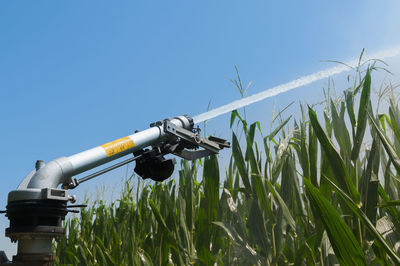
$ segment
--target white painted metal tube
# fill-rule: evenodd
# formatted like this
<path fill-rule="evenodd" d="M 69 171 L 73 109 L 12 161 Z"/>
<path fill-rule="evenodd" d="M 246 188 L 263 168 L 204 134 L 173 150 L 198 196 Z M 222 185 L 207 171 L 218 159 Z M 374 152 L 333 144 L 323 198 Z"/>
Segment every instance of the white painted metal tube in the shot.
<path fill-rule="evenodd" d="M 166 136 L 162 125 L 159 125 L 122 138 L 88 150 L 79 153 L 71 156 L 67 157 L 73 167 L 71 175 L 76 175 L 100 165 L 116 159 L 140 149 L 154 144 L 163 140 Z M 171 120 L 175 125 L 189 129 L 190 125 L 186 117 L 178 117 L 180 118 Z"/>
<path fill-rule="evenodd" d="M 156 145 L 168 137 L 164 131 L 163 126 L 160 124 L 146 130 L 127 136 L 93 148 L 68 157 L 61 157 L 45 164 L 43 163 L 24 179 L 17 190 L 44 188 L 56 188 L 58 185 L 72 182 L 71 178 L 76 175 L 116 159 L 145 147 Z M 193 125 L 191 119 L 185 116 L 179 116 L 170 121 L 177 126 L 190 130 Z"/>

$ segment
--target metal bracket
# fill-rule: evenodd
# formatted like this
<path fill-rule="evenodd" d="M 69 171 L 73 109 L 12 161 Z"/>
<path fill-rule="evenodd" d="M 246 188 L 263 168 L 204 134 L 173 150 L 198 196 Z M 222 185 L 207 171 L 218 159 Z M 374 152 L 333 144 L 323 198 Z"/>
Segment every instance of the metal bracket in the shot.
<path fill-rule="evenodd" d="M 204 138 L 200 136 L 199 132 L 195 132 L 179 127 L 172 123 L 168 120 L 164 120 L 163 125 L 164 132 L 184 140 L 194 145 L 194 149 L 201 147 L 205 149 L 203 150 L 190 151 L 183 149 L 175 149 L 172 153 L 184 159 L 193 160 L 211 155 L 212 154 L 218 154 L 221 149 L 230 147 L 230 143 L 223 139 L 218 138 L 211 136 L 207 138 Z"/>
<path fill-rule="evenodd" d="M 55 200 L 68 201 L 68 195 L 67 190 L 61 189 L 47 188 L 43 188 L 42 190 L 41 188 L 42 198 L 42 199 L 47 200 Z"/>
<path fill-rule="evenodd" d="M 175 152 L 173 152 L 173 154 L 187 160 L 194 160 L 208 156 L 216 153 L 214 153 L 208 150 L 204 150 L 190 151 L 183 149 L 183 150 Z"/>

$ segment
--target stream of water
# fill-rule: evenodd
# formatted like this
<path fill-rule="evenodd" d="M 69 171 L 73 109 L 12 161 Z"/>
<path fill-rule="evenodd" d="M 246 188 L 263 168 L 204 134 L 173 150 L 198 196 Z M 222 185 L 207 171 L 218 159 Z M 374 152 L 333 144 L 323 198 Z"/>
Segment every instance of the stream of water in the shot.
<path fill-rule="evenodd" d="M 196 124 L 216 117 L 221 115 L 246 106 L 265 99 L 312 83 L 347 71 L 351 70 L 350 66 L 355 67 L 359 64 L 359 59 L 356 59 L 349 61 L 331 68 L 326 69 L 297 79 L 284 84 L 280 85 L 274 87 L 241 99 L 232 102 L 193 117 L 194 123 Z M 378 59 L 383 60 L 400 55 L 400 46 L 395 48 L 383 50 L 370 55 L 364 56 L 361 63 L 373 59 Z"/>

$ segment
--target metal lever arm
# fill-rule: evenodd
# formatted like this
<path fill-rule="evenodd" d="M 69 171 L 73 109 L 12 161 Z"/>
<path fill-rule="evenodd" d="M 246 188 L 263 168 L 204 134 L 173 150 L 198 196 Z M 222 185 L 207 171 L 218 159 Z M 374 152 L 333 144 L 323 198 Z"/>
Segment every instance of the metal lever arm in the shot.
<path fill-rule="evenodd" d="M 164 122 L 164 130 L 165 132 L 176 136 L 192 143 L 203 148 L 211 151 L 214 153 L 218 153 L 220 149 L 219 145 L 207 139 L 202 138 L 199 133 L 195 133 L 193 132 L 180 127 L 178 127 L 166 119 Z"/>
<path fill-rule="evenodd" d="M 185 159 L 192 160 L 208 156 L 212 154 L 218 154 L 220 150 L 226 147 L 230 147 L 230 143 L 225 140 L 211 136 L 208 138 L 202 138 L 198 132 L 194 132 L 181 127 L 177 126 L 169 121 L 170 120 L 165 120 L 163 125 L 164 131 L 166 133 L 182 139 L 194 145 L 194 148 L 202 147 L 204 150 L 189 151 L 184 149 L 177 149 L 172 152 L 174 154 Z"/>

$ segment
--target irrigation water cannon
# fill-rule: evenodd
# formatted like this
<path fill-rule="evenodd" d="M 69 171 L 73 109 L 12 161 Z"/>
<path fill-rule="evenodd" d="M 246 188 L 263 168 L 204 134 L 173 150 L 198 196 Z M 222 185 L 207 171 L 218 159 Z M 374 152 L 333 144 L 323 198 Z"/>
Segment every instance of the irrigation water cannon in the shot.
<path fill-rule="evenodd" d="M 68 189 L 73 189 L 81 183 L 133 161 L 136 161 L 135 172 L 145 179 L 149 178 L 158 181 L 162 181 L 171 176 L 174 168 L 175 159 L 166 159 L 164 155 L 173 154 L 185 159 L 193 160 L 217 153 L 224 148 L 230 147 L 230 143 L 222 139 L 211 136 L 207 138 L 200 137 L 200 129 L 194 127 L 193 119 L 188 116 L 179 116 L 171 120 L 167 119 L 151 124 L 149 129 L 142 131 L 137 131 L 133 134 L 67 157 L 61 157 L 46 163 L 40 160 L 36 162 L 35 169 L 26 176 L 16 190 L 11 191 L 8 195 L 8 202 L 5 213 L 10 221 L 10 225 L 4 233 L 14 242 L 18 242 L 18 250 L 12 262 L 8 261 L 4 253 L 0 253 L 0 265 L 51 265 L 54 258 L 52 251 L 52 241 L 65 235 L 65 230 L 62 226 L 62 222 L 68 212 L 79 212 L 75 209 L 84 205 L 67 205 L 68 202 L 75 203 L 76 197 L 68 193 Z M 133 157 L 80 179 L 73 177 L 89 170 L 129 154 Z"/>

